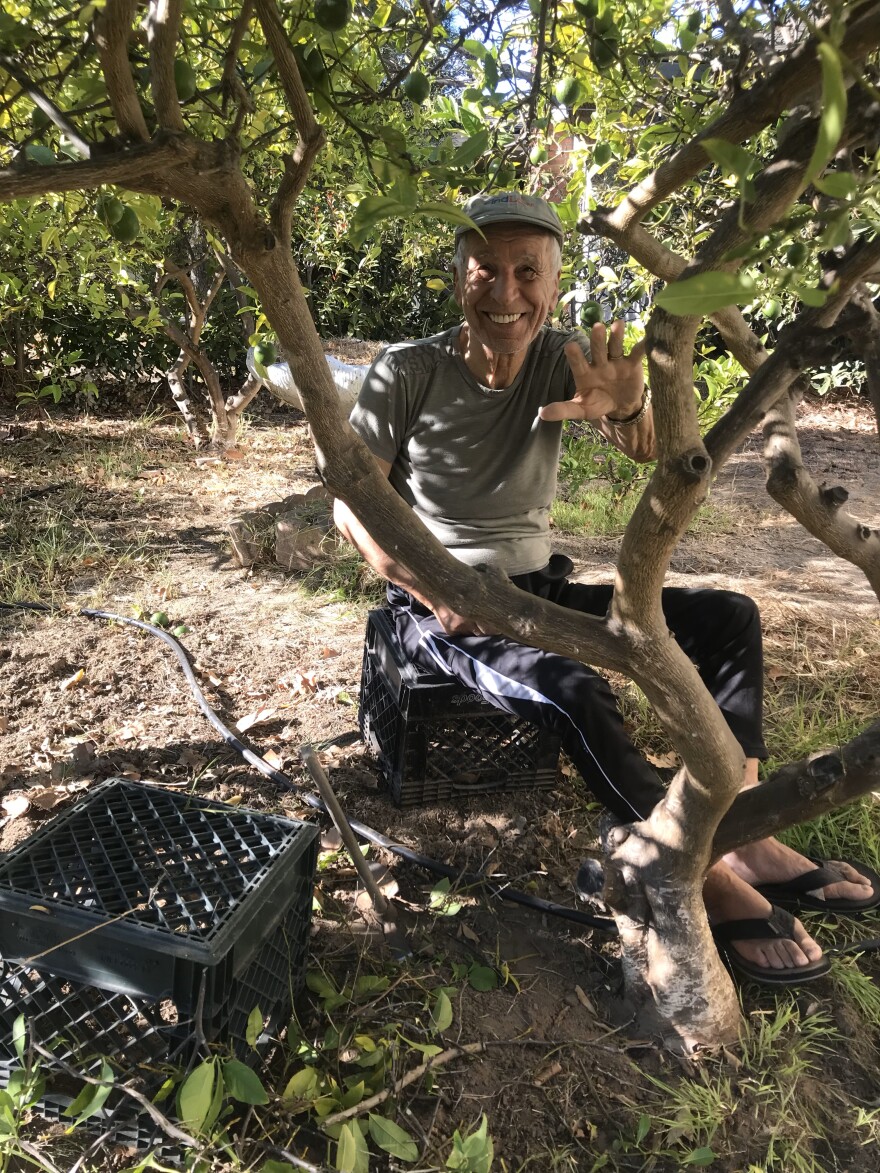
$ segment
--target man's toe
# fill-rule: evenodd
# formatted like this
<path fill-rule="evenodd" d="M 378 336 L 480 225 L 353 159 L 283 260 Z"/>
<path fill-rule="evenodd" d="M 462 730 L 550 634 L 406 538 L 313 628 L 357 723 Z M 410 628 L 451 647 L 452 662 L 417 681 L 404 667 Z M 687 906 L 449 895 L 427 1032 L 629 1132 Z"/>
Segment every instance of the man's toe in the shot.
<path fill-rule="evenodd" d="M 795 964 L 802 965 L 809 964 L 820 960 L 823 955 L 822 948 L 809 934 L 799 920 L 795 920 L 795 934 L 791 942 L 800 958 Z"/>

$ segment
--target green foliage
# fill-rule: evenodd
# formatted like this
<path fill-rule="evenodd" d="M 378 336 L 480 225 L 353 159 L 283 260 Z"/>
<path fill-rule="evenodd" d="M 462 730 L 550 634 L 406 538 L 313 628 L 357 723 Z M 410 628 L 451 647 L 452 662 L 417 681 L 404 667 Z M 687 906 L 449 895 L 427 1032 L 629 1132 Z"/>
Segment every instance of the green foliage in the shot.
<path fill-rule="evenodd" d="M 102 1059 L 98 1078 L 101 1084 L 89 1083 L 85 1084 L 79 1094 L 64 1111 L 63 1115 L 72 1118 L 72 1128 L 100 1112 L 113 1089 L 115 1078 L 113 1070 L 106 1059 Z"/>
<path fill-rule="evenodd" d="M 13 1167 L 17 1168 L 30 1162 L 31 1158 L 19 1143 L 26 1133 L 31 1111 L 45 1093 L 45 1082 L 39 1065 L 29 1052 L 27 1026 L 24 1014 L 20 1014 L 12 1023 L 11 1040 L 18 1065 L 11 1065 L 5 1089 L 0 1091 L 0 1170 L 4 1172 Z"/>
<path fill-rule="evenodd" d="M 656 295 L 655 304 L 673 314 L 703 316 L 730 305 L 744 305 L 753 299 L 756 289 L 754 278 L 747 273 L 706 272 L 672 283 Z"/>
<path fill-rule="evenodd" d="M 484 1113 L 478 1128 L 472 1132 L 463 1134 L 457 1129 L 453 1136 L 452 1149 L 447 1158 L 445 1168 L 464 1173 L 489 1173 L 494 1158 L 494 1147 L 492 1139 L 488 1132 L 488 1120 Z"/>
<path fill-rule="evenodd" d="M 21 402 L 87 402 L 99 395 L 110 401 L 116 393 L 126 395 L 134 383 L 160 377 L 177 353 L 174 343 L 162 333 L 158 304 L 149 292 L 152 259 L 161 258 L 179 236 L 184 218 L 162 212 L 158 199 L 127 194 L 124 199 L 104 189 L 94 198 L 77 193 L 49 197 L 38 203 L 0 203 L 0 306 L 0 343 L 5 367 L 15 365 L 15 317 L 26 364 L 15 382 Z M 203 344 L 226 376 L 236 380 L 243 369 L 246 350 L 234 295 L 224 288 L 215 302 L 215 313 L 202 333 Z M 167 310 L 174 318 L 180 314 L 183 296 L 167 290 Z M 137 243 L 123 246 L 114 237 L 128 235 L 137 221 Z M 131 248 L 150 249 L 147 257 L 132 258 Z M 143 304 L 143 315 L 130 311 Z"/>
<path fill-rule="evenodd" d="M 739 363 L 729 354 L 716 352 L 706 343 L 698 343 L 694 371 L 694 383 L 697 396 L 697 407 L 701 431 L 705 432 L 721 419 L 733 403 L 745 384 L 747 377 Z"/>
<path fill-rule="evenodd" d="M 429 907 L 437 914 L 443 916 L 455 916 L 462 909 L 462 904 L 451 896 L 451 880 L 447 877 L 443 877 L 432 889 L 429 900 Z"/>
<path fill-rule="evenodd" d="M 825 42 L 817 46 L 822 70 L 822 89 L 819 128 L 813 153 L 807 167 L 805 179 L 808 184 L 821 174 L 832 157 L 841 137 L 846 117 L 848 101 L 840 54 L 832 44 Z"/>

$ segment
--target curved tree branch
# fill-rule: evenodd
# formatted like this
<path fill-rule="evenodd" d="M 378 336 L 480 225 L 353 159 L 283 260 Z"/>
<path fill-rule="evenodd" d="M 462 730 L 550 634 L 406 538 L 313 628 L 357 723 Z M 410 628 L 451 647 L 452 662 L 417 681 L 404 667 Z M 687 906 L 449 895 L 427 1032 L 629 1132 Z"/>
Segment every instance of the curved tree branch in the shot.
<path fill-rule="evenodd" d="M 876 595 L 880 600 L 880 531 L 863 524 L 841 508 L 848 495 L 844 489 L 819 487 L 804 467 L 796 433 L 793 404 L 789 396 L 783 396 L 768 413 L 763 427 L 765 460 L 768 471 L 767 488 L 770 495 L 811 533 L 833 552 L 862 570 Z"/>
<path fill-rule="evenodd" d="M 818 39 L 812 36 L 763 81 L 739 92 L 724 112 L 627 194 L 612 214 L 615 226 L 624 229 L 643 218 L 648 212 L 701 170 L 707 164 L 707 155 L 700 142 L 709 137 L 721 138 L 733 143 L 740 143 L 774 122 L 799 96 L 819 82 Z M 860 62 L 880 44 L 880 3 L 871 1 L 861 7 L 847 26 L 841 46 L 842 52 L 854 62 Z"/>
<path fill-rule="evenodd" d="M 845 745 L 820 756 L 785 766 L 760 785 L 740 793 L 722 820 L 715 837 L 712 850 L 715 859 L 743 844 L 763 838 L 847 804 L 880 787 L 880 720 L 875 722 Z"/>
<path fill-rule="evenodd" d="M 722 419 L 711 428 L 705 439 L 706 445 L 714 460 L 723 463 L 773 405 L 803 371 L 820 361 L 839 331 L 828 331 L 848 302 L 852 292 L 862 280 L 880 261 L 880 240 L 854 246 L 836 269 L 834 286 L 835 292 L 822 307 L 804 309 L 782 332 L 774 352 L 760 361 L 746 387 Z"/>
<path fill-rule="evenodd" d="M 222 106 L 225 113 L 227 101 L 233 99 L 238 107 L 233 134 L 237 135 L 244 115 L 254 110 L 250 95 L 238 76 L 236 69 L 238 55 L 243 40 L 248 30 L 253 13 L 253 0 L 244 0 L 234 23 L 224 58 L 222 78 L 220 86 L 222 95 Z"/>
<path fill-rule="evenodd" d="M 213 146 L 183 137 L 170 138 L 160 135 L 152 142 L 115 149 L 103 155 L 94 151 L 91 160 L 43 166 L 34 164 L 19 165 L 0 170 L 0 200 L 11 200 L 57 192 L 91 189 L 106 184 L 122 184 L 151 194 L 165 194 L 167 188 L 166 175 L 173 169 L 198 160 L 208 173 L 221 167 L 222 162 Z"/>
<path fill-rule="evenodd" d="M 175 49 L 177 43 L 183 0 L 150 0 L 146 24 L 147 36 L 150 54 L 150 84 L 157 120 L 160 127 L 167 130 L 183 132 L 185 128 L 178 97 L 174 74 Z"/>
<path fill-rule="evenodd" d="M 107 0 L 106 6 L 95 15 L 95 32 L 99 58 L 114 116 L 120 131 L 128 138 L 146 142 L 150 137 L 137 94 L 128 57 L 128 45 L 132 31 L 132 26 L 138 6 L 138 0 Z"/>
<path fill-rule="evenodd" d="M 269 48 L 273 55 L 280 79 L 298 131 L 298 141 L 293 156 L 285 158 L 285 173 L 272 204 L 271 217 L 273 229 L 284 247 L 289 247 L 294 204 L 303 189 L 313 162 L 325 140 L 324 132 L 317 122 L 274 0 L 256 0 L 257 13 Z"/>

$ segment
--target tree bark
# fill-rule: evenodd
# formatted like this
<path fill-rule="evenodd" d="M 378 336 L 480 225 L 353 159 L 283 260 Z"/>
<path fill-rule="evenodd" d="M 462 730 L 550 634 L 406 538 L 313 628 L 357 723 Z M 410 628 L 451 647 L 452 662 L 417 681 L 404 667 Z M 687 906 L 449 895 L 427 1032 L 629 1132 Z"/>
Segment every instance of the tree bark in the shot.
<path fill-rule="evenodd" d="M 208 442 L 208 432 L 203 422 L 193 410 L 188 391 L 184 383 L 183 376 L 190 362 L 190 358 L 186 351 L 181 349 L 177 359 L 166 374 L 176 406 L 180 412 L 195 448 L 199 449 L 202 445 Z"/>

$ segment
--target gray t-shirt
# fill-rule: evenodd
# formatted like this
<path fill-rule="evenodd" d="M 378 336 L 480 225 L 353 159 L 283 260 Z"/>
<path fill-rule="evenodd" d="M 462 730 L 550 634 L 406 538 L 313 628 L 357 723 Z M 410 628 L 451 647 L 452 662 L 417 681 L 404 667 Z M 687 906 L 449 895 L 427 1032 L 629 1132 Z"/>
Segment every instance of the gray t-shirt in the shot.
<path fill-rule="evenodd" d="M 574 382 L 562 347 L 574 338 L 589 352 L 585 336 L 545 328 L 531 346 L 523 366 L 510 386 L 499 391 L 480 385 L 467 368 L 457 346 L 460 326 L 432 338 L 389 346 L 378 357 L 368 373 L 351 416 L 351 425 L 377 457 L 391 463 L 390 483 L 453 555 L 469 565 L 491 564 L 512 575 L 544 568 L 550 556 L 549 512 L 555 493 L 562 423 L 542 421 L 537 412 L 543 405 L 573 397 Z"/>

